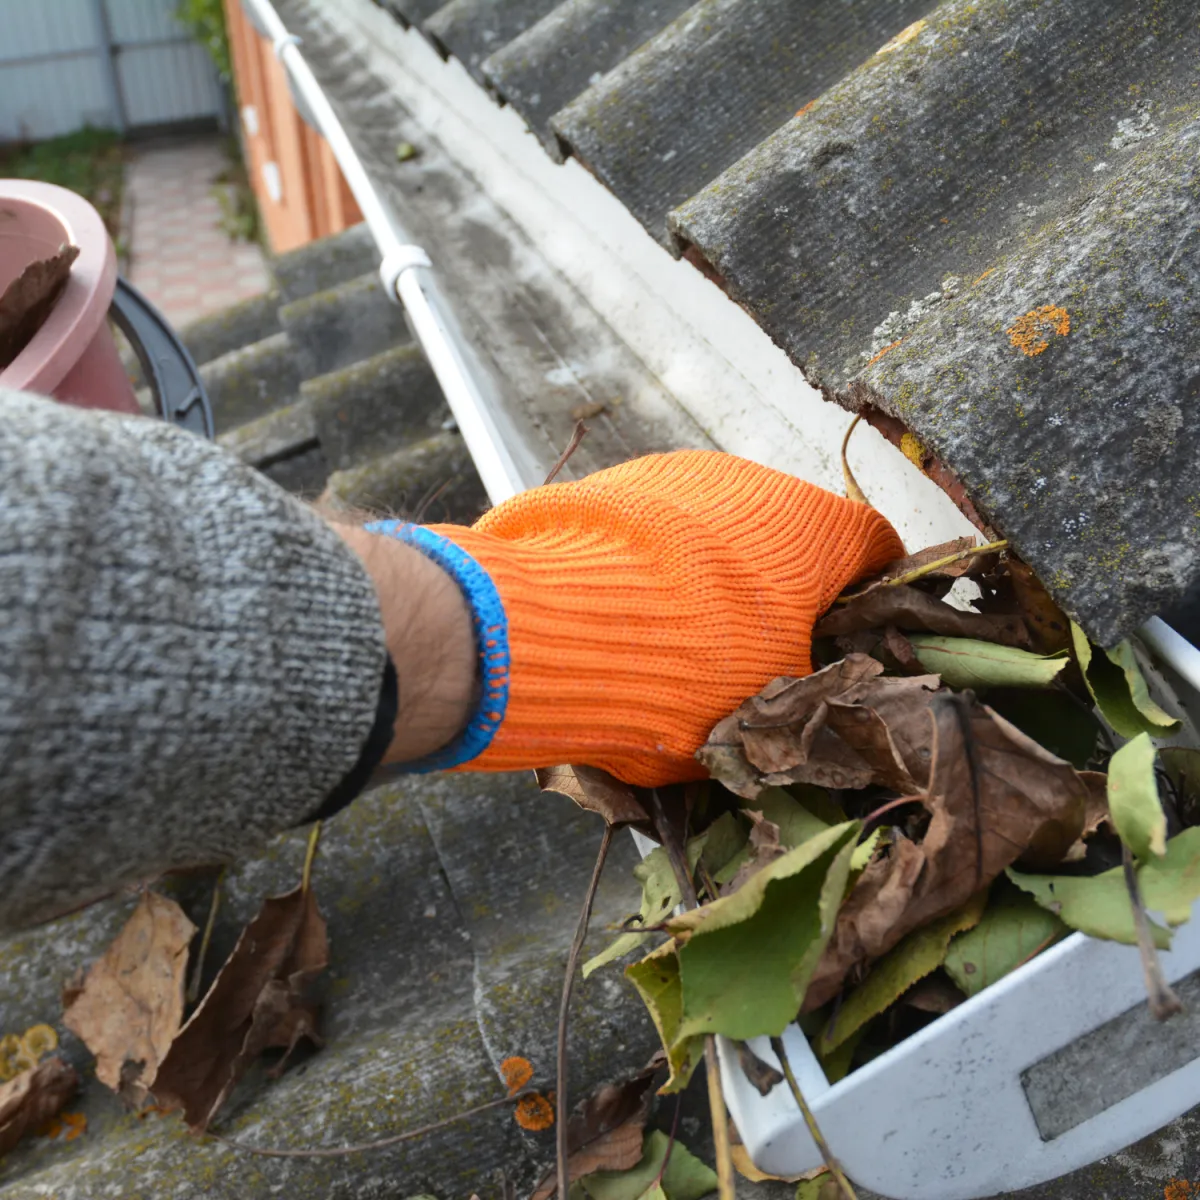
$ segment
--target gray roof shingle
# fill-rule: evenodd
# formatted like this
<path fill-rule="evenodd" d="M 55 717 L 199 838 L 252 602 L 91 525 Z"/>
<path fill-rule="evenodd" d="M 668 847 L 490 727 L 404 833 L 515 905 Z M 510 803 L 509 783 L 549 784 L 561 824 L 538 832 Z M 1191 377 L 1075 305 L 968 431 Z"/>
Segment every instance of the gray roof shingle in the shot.
<path fill-rule="evenodd" d="M 1200 555 L 1195 552 L 1200 364 L 1200 217 L 1194 133 L 1200 113 L 1200 10 L 1183 0 L 1144 4 L 1106 0 L 858 0 L 702 0 L 689 6 L 567 0 L 506 46 L 492 46 L 482 73 L 522 114 L 554 155 L 574 154 L 675 254 L 683 253 L 743 306 L 829 399 L 866 413 L 891 436 L 914 434 L 930 471 L 963 485 L 978 514 L 1025 556 L 1058 600 L 1099 641 L 1112 645 L 1151 615 L 1164 614 L 1200 640 Z M 506 11 L 526 21 L 526 3 L 469 0 L 488 12 L 478 28 L 500 28 Z M 431 19 L 466 18 L 468 0 L 456 0 Z"/>

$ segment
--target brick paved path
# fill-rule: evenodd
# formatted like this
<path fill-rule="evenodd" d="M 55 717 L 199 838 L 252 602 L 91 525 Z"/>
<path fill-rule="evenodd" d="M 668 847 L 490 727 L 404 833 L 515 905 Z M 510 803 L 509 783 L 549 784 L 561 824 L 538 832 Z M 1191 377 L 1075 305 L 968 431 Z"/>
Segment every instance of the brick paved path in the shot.
<path fill-rule="evenodd" d="M 267 290 L 269 277 L 262 251 L 257 245 L 232 241 L 220 228 L 221 209 L 212 192 L 214 179 L 228 164 L 220 138 L 213 136 L 159 139 L 134 146 L 126 176 L 126 187 L 132 210 L 129 279 L 178 326 Z"/>

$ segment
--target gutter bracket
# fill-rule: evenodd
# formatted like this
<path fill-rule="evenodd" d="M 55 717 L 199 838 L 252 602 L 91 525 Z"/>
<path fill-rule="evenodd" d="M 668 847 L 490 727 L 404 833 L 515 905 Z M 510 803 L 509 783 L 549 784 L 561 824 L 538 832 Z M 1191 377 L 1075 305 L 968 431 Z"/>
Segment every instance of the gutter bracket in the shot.
<path fill-rule="evenodd" d="M 388 298 L 394 303 L 400 304 L 399 282 L 402 275 L 407 271 L 417 268 L 431 268 L 432 263 L 424 249 L 414 244 L 401 244 L 388 249 L 380 263 L 379 274 Z"/>

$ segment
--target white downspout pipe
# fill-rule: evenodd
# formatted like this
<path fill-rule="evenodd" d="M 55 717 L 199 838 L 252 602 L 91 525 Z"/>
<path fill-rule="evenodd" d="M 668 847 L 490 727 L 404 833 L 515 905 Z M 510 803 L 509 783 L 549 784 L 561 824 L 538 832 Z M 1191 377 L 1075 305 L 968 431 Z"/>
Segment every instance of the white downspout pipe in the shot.
<path fill-rule="evenodd" d="M 438 289 L 428 254 L 407 238 L 402 227 L 374 187 L 332 107 L 300 51 L 300 39 L 289 32 L 269 0 L 241 0 L 255 27 L 271 41 L 274 51 L 312 122 L 326 139 L 382 255 L 380 274 L 388 298 L 403 305 L 413 330 L 437 378 L 490 500 L 496 504 L 540 482 L 542 473 L 504 411 L 499 399 Z"/>

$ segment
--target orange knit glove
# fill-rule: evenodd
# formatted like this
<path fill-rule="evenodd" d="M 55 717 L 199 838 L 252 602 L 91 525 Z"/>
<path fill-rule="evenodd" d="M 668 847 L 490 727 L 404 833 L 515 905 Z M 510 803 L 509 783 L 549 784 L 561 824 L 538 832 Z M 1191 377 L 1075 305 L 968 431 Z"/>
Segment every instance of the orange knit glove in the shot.
<path fill-rule="evenodd" d="M 683 451 L 637 459 L 574 482 L 538 487 L 497 506 L 471 527 L 377 525 L 419 546 L 456 574 L 476 609 L 485 685 L 482 708 L 451 757 L 435 754 L 424 769 L 460 764 L 468 770 L 498 771 L 573 763 L 602 767 L 628 783 L 650 786 L 705 777 L 694 755 L 717 722 L 776 676 L 809 674 L 812 625 L 846 586 L 905 553 L 898 536 L 880 513 L 769 468 L 717 451 Z M 436 547 L 445 538 L 487 573 L 504 610 L 481 618 L 473 588 Z M 505 670 L 503 643 L 506 631 L 509 662 Z"/>

